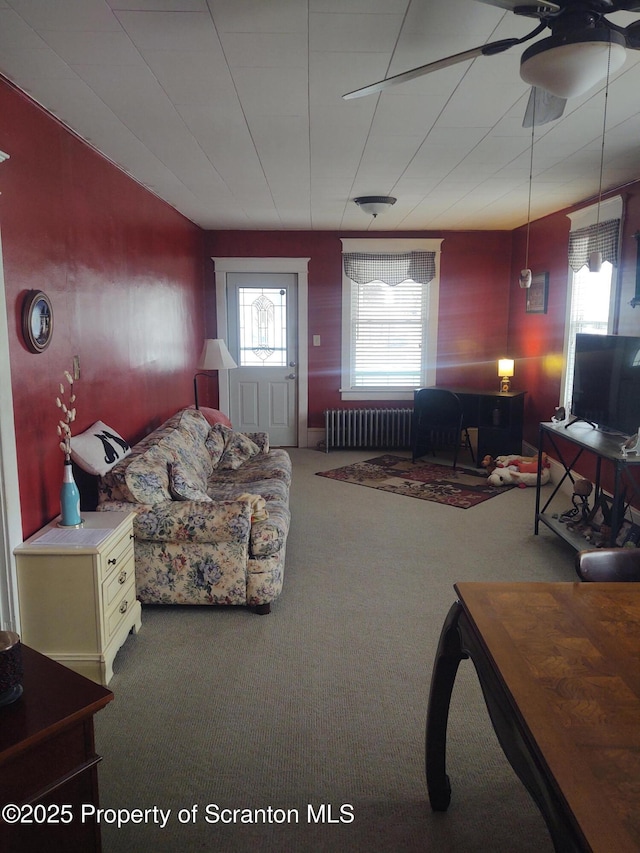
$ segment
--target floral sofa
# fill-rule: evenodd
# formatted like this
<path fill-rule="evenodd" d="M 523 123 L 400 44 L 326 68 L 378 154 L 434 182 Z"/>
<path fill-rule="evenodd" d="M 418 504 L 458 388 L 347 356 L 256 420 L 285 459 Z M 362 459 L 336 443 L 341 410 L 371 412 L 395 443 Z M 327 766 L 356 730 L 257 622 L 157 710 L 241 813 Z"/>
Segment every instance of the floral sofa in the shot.
<path fill-rule="evenodd" d="M 270 449 L 267 433 L 240 434 L 223 423 L 211 424 L 199 410 L 183 409 L 147 436 L 98 481 L 98 511 L 134 511 L 135 563 L 137 594 L 143 604 L 213 604 L 248 605 L 265 614 L 282 589 L 286 541 L 290 519 L 288 504 L 291 469 L 290 457 L 283 449 Z"/>

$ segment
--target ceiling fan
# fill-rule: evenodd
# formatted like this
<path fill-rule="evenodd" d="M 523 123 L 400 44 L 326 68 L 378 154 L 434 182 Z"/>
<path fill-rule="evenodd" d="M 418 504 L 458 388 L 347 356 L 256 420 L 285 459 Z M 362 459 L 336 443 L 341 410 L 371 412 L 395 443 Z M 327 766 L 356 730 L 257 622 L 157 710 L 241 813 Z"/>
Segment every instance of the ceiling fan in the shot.
<path fill-rule="evenodd" d="M 529 41 L 548 28 L 552 35 L 531 44 L 521 55 L 520 74 L 523 80 L 532 86 L 523 126 L 531 127 L 534 121 L 539 126 L 562 116 L 567 99 L 581 95 L 621 67 L 625 60 L 627 48 L 640 50 L 640 20 L 622 28 L 608 20 L 604 15 L 620 11 L 640 12 L 640 0 L 542 0 L 526 5 L 514 0 L 477 0 L 510 11 L 517 15 L 538 19 L 539 23 L 531 32 L 520 38 L 512 38 L 491 42 L 418 67 L 345 94 L 345 100 L 379 92 L 386 88 L 480 56 L 492 56 Z"/>

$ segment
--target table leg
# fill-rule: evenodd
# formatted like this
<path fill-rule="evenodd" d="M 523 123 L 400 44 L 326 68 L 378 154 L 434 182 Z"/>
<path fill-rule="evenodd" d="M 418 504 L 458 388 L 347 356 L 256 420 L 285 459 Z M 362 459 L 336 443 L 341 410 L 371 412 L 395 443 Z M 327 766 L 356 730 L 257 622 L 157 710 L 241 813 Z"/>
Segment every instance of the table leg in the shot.
<path fill-rule="evenodd" d="M 467 656 L 462 650 L 458 624 L 462 608 L 459 602 L 455 602 L 449 611 L 442 629 L 435 659 L 430 691 L 427 717 L 425 747 L 425 763 L 428 792 L 432 809 L 436 811 L 447 811 L 451 798 L 451 787 L 446 771 L 446 735 L 450 701 L 459 663 Z"/>
<path fill-rule="evenodd" d="M 577 853 L 585 849 L 582 836 L 567 811 L 564 801 L 520 717 L 510 700 L 460 602 L 456 601 L 449 610 L 442 629 L 435 660 L 428 705 L 425 744 L 425 764 L 429 799 L 433 811 L 447 811 L 451 797 L 451 786 L 446 771 L 446 735 L 451 696 L 460 660 L 470 658 L 476 670 L 489 715 L 499 742 L 510 764 L 534 800 L 545 820 L 557 853 Z"/>

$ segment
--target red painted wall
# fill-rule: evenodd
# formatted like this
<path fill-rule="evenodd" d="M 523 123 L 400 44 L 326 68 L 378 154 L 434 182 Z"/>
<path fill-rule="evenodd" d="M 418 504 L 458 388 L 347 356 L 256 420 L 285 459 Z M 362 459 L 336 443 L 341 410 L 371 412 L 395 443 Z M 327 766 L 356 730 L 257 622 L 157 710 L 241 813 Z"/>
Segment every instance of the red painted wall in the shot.
<path fill-rule="evenodd" d="M 95 152 L 10 85 L 0 80 L 0 148 L 11 156 L 0 167 L 0 211 L 19 474 L 24 534 L 29 535 L 58 513 L 63 458 L 55 431 L 59 413 L 54 401 L 65 369 L 71 369 L 73 355 L 80 356 L 81 378 L 77 383 L 77 417 L 74 434 L 101 418 L 133 443 L 181 406 L 192 404 L 192 374 L 204 337 L 203 232 Z M 43 353 L 33 354 L 24 345 L 21 332 L 21 305 L 29 289 L 43 289 L 52 300 L 54 313 L 54 340 Z"/>
<path fill-rule="evenodd" d="M 497 386 L 497 358 L 504 354 L 507 341 L 509 274 L 511 263 L 511 235 L 507 232 L 382 233 L 368 234 L 349 232 L 348 237 L 443 237 L 441 261 L 437 382 L 458 385 L 473 384 L 484 388 Z M 309 426 L 318 428 L 324 425 L 323 413 L 325 409 L 344 405 L 361 406 L 367 401 L 345 404 L 340 400 L 342 249 L 340 234 L 332 232 L 244 232 L 225 231 L 206 233 L 206 252 L 208 257 L 309 257 Z M 313 335 L 321 335 L 322 347 L 311 347 Z M 210 328 L 215 328 L 212 316 Z M 377 400 L 376 406 L 385 405 Z"/>

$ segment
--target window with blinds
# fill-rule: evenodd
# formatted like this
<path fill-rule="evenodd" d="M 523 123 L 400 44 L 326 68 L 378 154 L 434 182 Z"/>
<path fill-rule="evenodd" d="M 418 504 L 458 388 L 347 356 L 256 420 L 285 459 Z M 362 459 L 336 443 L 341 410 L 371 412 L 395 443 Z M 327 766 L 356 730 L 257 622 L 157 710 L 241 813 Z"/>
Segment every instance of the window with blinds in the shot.
<path fill-rule="evenodd" d="M 415 388 L 422 385 L 426 303 L 426 291 L 430 286 L 409 279 L 395 286 L 378 281 L 360 284 L 351 281 L 351 343 L 350 388 Z"/>
<path fill-rule="evenodd" d="M 437 356 L 439 301 L 439 267 L 442 238 L 348 238 L 341 238 L 342 247 L 341 400 L 367 401 L 412 401 L 414 389 L 435 384 Z"/>
<path fill-rule="evenodd" d="M 602 265 L 600 272 L 590 272 L 587 264 L 573 274 L 566 365 L 564 405 L 570 412 L 575 356 L 576 333 L 607 334 L 609 326 L 612 278 L 614 267 L 606 260 Z"/>
<path fill-rule="evenodd" d="M 560 403 L 570 413 L 575 355 L 575 339 L 578 332 L 597 334 L 613 333 L 614 309 L 617 284 L 616 278 L 620 224 L 623 212 L 623 200 L 621 196 L 616 196 L 600 203 L 577 211 L 568 215 L 571 222 L 568 257 L 569 265 L 568 296 L 565 324 L 564 368 L 560 398 Z M 600 272 L 590 272 L 588 262 L 590 254 L 596 250 L 602 252 L 603 262 Z"/>

